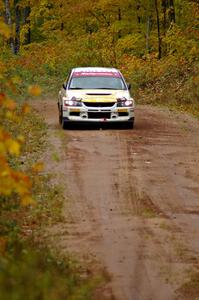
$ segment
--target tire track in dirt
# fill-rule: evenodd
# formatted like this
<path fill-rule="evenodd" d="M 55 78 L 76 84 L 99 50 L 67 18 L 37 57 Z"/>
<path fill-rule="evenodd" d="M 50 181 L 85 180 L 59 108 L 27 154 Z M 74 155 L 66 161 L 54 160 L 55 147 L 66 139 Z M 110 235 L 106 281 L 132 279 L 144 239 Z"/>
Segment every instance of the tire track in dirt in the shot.
<path fill-rule="evenodd" d="M 56 240 L 57 247 L 66 253 L 72 251 L 82 260 L 91 262 L 93 270 L 98 270 L 99 264 L 109 274 L 110 282 L 97 293 L 96 298 L 101 299 L 132 300 L 144 300 L 155 299 L 168 300 L 181 299 L 182 295 L 175 293 L 186 277 L 186 268 L 198 269 L 199 230 L 196 225 L 199 217 L 198 171 L 197 167 L 199 142 L 198 137 L 199 127 L 196 121 L 179 114 L 175 115 L 167 110 L 140 106 L 137 110 L 137 120 L 135 130 L 91 129 L 62 131 L 57 124 L 57 114 L 55 102 L 40 101 L 35 106 L 44 115 L 49 128 L 50 136 L 49 140 L 54 146 L 61 158 L 59 162 L 51 161 L 48 154 L 47 169 L 53 169 L 56 174 L 61 174 L 58 179 L 66 188 L 65 193 L 67 200 L 64 204 L 63 213 L 66 219 L 65 223 L 59 224 L 51 229 L 52 240 Z"/>

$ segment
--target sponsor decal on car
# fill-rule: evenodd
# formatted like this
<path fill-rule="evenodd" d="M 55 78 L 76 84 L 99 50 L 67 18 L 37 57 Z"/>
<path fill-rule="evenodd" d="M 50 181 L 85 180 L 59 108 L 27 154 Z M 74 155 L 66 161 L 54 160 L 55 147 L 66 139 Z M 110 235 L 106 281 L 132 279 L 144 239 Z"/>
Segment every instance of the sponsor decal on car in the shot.
<path fill-rule="evenodd" d="M 115 97 L 107 96 L 109 97 L 95 97 L 83 98 L 83 102 L 87 102 L 91 103 L 100 102 L 104 103 L 105 102 L 116 102 L 116 101 Z"/>
<path fill-rule="evenodd" d="M 114 77 L 119 78 L 121 77 L 119 72 L 91 72 L 88 71 L 84 72 L 75 72 L 73 73 L 73 77 L 77 77 L 92 76 L 101 76 Z"/>

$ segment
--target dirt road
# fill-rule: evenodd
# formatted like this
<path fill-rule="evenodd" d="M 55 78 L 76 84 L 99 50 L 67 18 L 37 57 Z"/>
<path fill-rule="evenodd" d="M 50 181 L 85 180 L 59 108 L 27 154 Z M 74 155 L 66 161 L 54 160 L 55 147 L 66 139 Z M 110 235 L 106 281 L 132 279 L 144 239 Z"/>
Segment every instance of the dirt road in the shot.
<path fill-rule="evenodd" d="M 110 282 L 97 292 L 96 299 L 135 300 L 154 300 L 199 299 L 199 164 L 199 125 L 197 121 L 182 114 L 177 114 L 164 109 L 141 106 L 137 106 L 135 129 L 129 130 L 89 128 L 63 131 L 58 124 L 56 101 L 36 101 L 33 106 L 44 116 L 48 126 L 50 148 L 46 156 L 46 168 L 55 174 L 57 182 L 64 186 L 66 199 L 63 213 L 66 221 L 52 228 L 51 235 L 57 246 L 64 252 L 73 252 L 81 259 L 92 262 L 93 268 L 102 267 L 108 275 Z"/>

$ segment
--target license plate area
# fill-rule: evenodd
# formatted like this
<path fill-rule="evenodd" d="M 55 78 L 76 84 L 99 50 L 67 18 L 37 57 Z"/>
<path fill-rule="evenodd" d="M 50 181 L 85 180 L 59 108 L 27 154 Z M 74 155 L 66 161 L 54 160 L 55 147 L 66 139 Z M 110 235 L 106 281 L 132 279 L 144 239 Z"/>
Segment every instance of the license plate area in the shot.
<path fill-rule="evenodd" d="M 70 108 L 70 112 L 80 112 L 80 109 L 78 108 Z"/>
<path fill-rule="evenodd" d="M 111 117 L 111 113 L 109 112 L 88 112 L 88 119 L 110 119 Z"/>
<path fill-rule="evenodd" d="M 120 108 L 122 109 L 118 109 L 118 113 L 123 112 L 123 113 L 127 113 L 128 111 L 128 109 L 124 108 Z"/>

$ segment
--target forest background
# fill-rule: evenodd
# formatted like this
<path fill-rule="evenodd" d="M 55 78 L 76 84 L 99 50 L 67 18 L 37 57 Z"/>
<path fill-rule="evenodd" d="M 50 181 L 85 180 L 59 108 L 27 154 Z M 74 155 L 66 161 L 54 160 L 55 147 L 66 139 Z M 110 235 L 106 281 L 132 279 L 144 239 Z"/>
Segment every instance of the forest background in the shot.
<path fill-rule="evenodd" d="M 42 165 L 38 160 L 45 146 L 46 126 L 27 106 L 27 99 L 39 96 L 42 90 L 42 97 L 56 97 L 57 92 L 72 67 L 81 66 L 102 66 L 119 68 L 128 82 L 132 83 L 132 93 L 137 103 L 168 106 L 172 110 L 185 111 L 199 117 L 199 77 L 198 72 L 199 4 L 197 0 L 95 0 L 67 0 L 48 1 L 44 0 L 0 0 L 0 7 L 0 140 L 0 207 L 1 211 L 0 228 L 0 299 L 23 299 L 27 294 L 32 296 L 28 299 L 62 299 L 67 295 L 68 299 L 87 299 L 99 280 L 82 276 L 80 266 L 69 259 L 63 258 L 46 248 L 46 244 L 39 238 L 38 229 L 47 223 L 55 222 L 60 218 L 61 192 L 58 186 L 49 186 L 49 176 L 42 173 Z M 59 279 L 54 283 L 54 277 Z"/>

